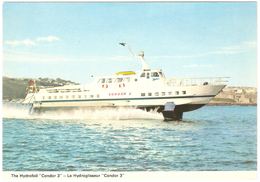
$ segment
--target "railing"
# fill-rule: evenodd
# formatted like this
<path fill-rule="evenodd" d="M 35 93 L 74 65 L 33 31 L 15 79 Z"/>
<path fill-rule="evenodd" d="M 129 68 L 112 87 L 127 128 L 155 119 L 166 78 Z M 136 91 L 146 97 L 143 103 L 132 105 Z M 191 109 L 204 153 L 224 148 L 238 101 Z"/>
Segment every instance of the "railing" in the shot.
<path fill-rule="evenodd" d="M 45 88 L 42 86 L 37 87 L 39 86 L 35 87 L 37 86 L 28 86 L 30 87 L 26 87 L 26 89 L 28 92 L 29 93 L 38 93 L 40 90 L 41 89 Z"/>
<path fill-rule="evenodd" d="M 189 86 L 206 85 L 223 85 L 225 81 L 226 82 L 229 82 L 226 79 L 230 77 L 206 77 L 204 78 L 189 78 L 171 79 L 166 79 L 165 82 L 167 85 L 172 86 Z"/>

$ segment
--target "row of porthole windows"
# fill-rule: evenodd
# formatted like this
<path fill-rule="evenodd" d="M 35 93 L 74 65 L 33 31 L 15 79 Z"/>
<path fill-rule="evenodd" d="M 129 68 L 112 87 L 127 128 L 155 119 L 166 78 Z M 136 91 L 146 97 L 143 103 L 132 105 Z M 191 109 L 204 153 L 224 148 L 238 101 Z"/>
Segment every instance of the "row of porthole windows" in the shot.
<path fill-rule="evenodd" d="M 88 95 L 90 96 L 86 95 L 69 95 L 53 96 L 42 96 L 42 100 L 46 100 L 55 99 L 53 100 L 58 99 L 74 99 L 78 98 L 76 99 L 85 98 L 99 98 L 99 94 L 95 95 Z"/>
<path fill-rule="evenodd" d="M 155 92 L 154 95 L 155 96 L 166 96 L 166 92 L 161 92 L 161 95 L 159 92 Z M 175 95 L 179 95 L 180 93 L 179 91 L 175 91 L 174 93 Z M 149 92 L 148 94 L 147 92 L 147 96 L 153 96 L 153 93 Z M 168 96 L 173 95 L 173 92 L 168 92 L 168 94 L 167 92 Z M 186 91 L 183 91 L 181 92 L 184 96 L 186 93 Z M 141 93 L 141 96 L 146 96 L 146 93 Z"/>

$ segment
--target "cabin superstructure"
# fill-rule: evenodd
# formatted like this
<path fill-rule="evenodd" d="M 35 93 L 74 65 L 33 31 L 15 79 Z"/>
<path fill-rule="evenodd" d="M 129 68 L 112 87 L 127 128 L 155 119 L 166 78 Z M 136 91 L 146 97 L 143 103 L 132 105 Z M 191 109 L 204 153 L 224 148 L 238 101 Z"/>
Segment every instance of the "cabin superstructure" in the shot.
<path fill-rule="evenodd" d="M 138 56 L 135 55 L 129 45 L 129 48 L 135 57 L 140 57 L 142 64 L 142 70 L 137 72 L 133 71 L 120 71 L 111 76 L 93 77 L 94 79 L 93 83 L 84 85 L 72 85 L 49 88 L 37 87 L 41 89 L 29 89 L 26 97 L 22 104 L 31 104 L 34 112 L 40 112 L 79 108 L 90 107 L 131 107 L 149 110 L 151 109 L 155 109 L 159 112 L 163 112 L 165 119 L 176 120 L 182 119 L 183 113 L 189 111 L 197 109 L 205 105 L 218 93 L 225 87 L 226 77 L 206 78 L 167 79 L 161 69 L 151 70 L 144 59 L 144 51 L 141 51 Z"/>

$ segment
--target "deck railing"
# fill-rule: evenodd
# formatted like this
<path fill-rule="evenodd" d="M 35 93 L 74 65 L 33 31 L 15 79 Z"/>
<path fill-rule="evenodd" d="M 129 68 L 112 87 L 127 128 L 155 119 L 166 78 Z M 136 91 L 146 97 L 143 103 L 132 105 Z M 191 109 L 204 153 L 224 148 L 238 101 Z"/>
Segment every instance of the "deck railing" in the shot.
<path fill-rule="evenodd" d="M 186 78 L 170 79 L 166 79 L 165 83 L 169 85 L 170 86 L 189 86 L 206 85 L 221 85 L 226 84 L 224 83 L 229 81 L 225 80 L 229 78 L 230 77 L 206 77 L 202 78 Z"/>

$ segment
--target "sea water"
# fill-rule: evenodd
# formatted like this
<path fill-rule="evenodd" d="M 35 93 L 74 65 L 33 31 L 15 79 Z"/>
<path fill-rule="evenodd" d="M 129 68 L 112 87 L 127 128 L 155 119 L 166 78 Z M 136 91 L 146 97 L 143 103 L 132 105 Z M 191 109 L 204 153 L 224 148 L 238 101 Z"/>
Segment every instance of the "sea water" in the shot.
<path fill-rule="evenodd" d="M 11 103 L 3 103 L 2 136 L 3 171 L 257 171 L 257 107 L 251 106 L 206 106 L 195 111 L 184 113 L 183 121 L 172 121 L 164 122 L 161 114 L 154 112 L 146 112 L 141 110 L 120 108 L 116 110 L 110 109 L 79 110 L 70 112 L 47 113 L 33 117 L 28 114 L 29 107 Z"/>

